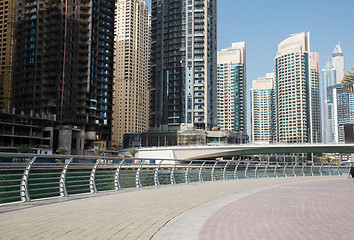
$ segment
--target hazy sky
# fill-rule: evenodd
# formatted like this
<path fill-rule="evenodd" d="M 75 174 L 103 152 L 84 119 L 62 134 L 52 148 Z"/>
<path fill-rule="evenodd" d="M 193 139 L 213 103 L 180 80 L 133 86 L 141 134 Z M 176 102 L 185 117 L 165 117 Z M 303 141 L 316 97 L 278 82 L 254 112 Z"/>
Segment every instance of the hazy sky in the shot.
<path fill-rule="evenodd" d="M 353 14 L 354 4 L 354 0 L 217 0 L 218 18 L 218 50 L 225 48 L 230 47 L 233 42 L 246 41 L 247 69 L 247 89 L 251 88 L 251 82 L 259 77 L 263 76 L 268 72 L 274 72 L 274 60 L 277 50 L 277 45 L 291 34 L 310 31 L 310 47 L 312 52 L 319 52 L 320 56 L 320 70 L 324 67 L 327 60 L 332 53 L 336 44 L 340 41 L 345 60 L 345 71 L 354 66 L 354 19 Z M 249 98 L 249 89 L 246 96 Z"/>

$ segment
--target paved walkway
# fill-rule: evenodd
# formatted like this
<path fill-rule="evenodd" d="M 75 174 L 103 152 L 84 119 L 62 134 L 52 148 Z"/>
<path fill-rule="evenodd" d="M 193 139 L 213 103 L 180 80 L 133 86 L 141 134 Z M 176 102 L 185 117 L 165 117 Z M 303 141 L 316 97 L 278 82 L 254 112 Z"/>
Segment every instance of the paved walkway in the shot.
<path fill-rule="evenodd" d="M 269 227 L 278 217 L 279 229 L 294 224 L 297 234 L 309 234 L 307 226 L 320 220 L 333 219 L 332 225 L 326 225 L 326 228 L 333 227 L 337 233 L 343 230 L 349 236 L 353 236 L 353 228 L 347 226 L 354 226 L 352 219 L 353 207 L 354 191 L 354 179 L 334 178 L 328 181 L 326 177 L 299 177 L 297 178 L 276 178 L 210 182 L 201 184 L 197 183 L 114 193 L 97 197 L 67 201 L 34 207 L 0 214 L 0 239 L 149 239 L 155 235 L 154 239 L 223 239 L 262 239 L 258 236 L 268 236 L 272 239 L 286 239 L 294 233 L 290 231 L 280 237 Z M 317 232 L 322 222 L 318 222 L 317 227 L 311 229 L 313 233 Z M 316 202 L 326 199 L 320 209 Z M 179 223 L 187 223 L 187 228 L 181 229 Z M 273 207 L 279 204 L 284 204 L 277 208 Z M 285 185 L 294 182 L 298 184 Z M 307 212 L 314 209 L 319 211 Z M 309 235 L 303 235 L 305 239 Z M 289 193 L 293 194 L 286 198 Z M 257 215 L 262 211 L 262 215 Z"/>

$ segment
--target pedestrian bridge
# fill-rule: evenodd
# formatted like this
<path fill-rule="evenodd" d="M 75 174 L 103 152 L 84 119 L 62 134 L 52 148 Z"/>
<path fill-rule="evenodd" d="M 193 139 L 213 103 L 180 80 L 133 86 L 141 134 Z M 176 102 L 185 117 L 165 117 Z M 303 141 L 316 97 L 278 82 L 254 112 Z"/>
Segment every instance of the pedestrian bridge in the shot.
<path fill-rule="evenodd" d="M 140 147 L 137 157 L 144 158 L 181 159 L 206 159 L 225 158 L 229 158 L 247 155 L 264 154 L 309 153 L 354 153 L 354 144 L 258 144 L 260 145 L 252 144 L 245 145 L 231 145 L 209 146 L 196 146 L 180 147 L 176 146 L 172 147 L 141 148 Z"/>
<path fill-rule="evenodd" d="M 170 159 L 153 162 L 151 159 L 137 159 L 83 156 L 16 154 L 0 154 L 0 239 L 7 239 L 180 239 L 260 239 L 266 236 L 270 239 L 302 239 L 318 237 L 320 239 L 350 239 L 354 232 L 352 214 L 354 210 L 352 203 L 354 195 L 354 180 L 346 178 L 350 165 L 285 162 L 221 161 L 212 160 L 174 161 Z"/>

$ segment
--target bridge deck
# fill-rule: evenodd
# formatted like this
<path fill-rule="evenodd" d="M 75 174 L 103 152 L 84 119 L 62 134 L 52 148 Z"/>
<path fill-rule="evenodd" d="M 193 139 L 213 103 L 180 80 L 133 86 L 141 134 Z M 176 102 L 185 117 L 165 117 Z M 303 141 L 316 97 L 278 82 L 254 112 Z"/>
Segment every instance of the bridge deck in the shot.
<path fill-rule="evenodd" d="M 260 233 L 267 231 L 268 224 L 262 229 L 253 221 L 272 219 L 277 216 L 284 217 L 279 211 L 287 207 L 287 200 L 292 196 L 301 202 L 301 210 L 317 206 L 314 201 L 321 201 L 322 197 L 326 199 L 320 210 L 314 218 L 305 219 L 304 223 L 320 220 L 328 214 L 327 220 L 333 219 L 332 225 L 333 229 L 348 224 L 354 225 L 353 214 L 353 205 L 349 204 L 337 209 L 339 213 L 328 207 L 352 202 L 354 195 L 354 183 L 353 179 L 326 177 L 300 177 L 298 178 L 276 178 L 210 182 L 145 189 L 134 191 L 125 191 L 89 198 L 85 198 L 69 201 L 55 202 L 47 205 L 32 203 L 30 208 L 2 213 L 0 215 L 0 239 L 7 239 L 106 239 L 149 239 L 155 235 L 155 239 L 170 239 L 174 236 L 178 239 L 219 239 L 228 239 L 225 234 L 233 230 L 228 227 L 225 231 L 220 227 L 235 226 L 239 219 L 249 224 L 240 225 L 241 230 L 252 232 L 257 228 L 256 234 L 243 239 L 250 239 Z M 273 207 L 283 202 L 279 210 L 275 213 L 269 210 L 259 217 L 256 212 L 272 204 L 272 200 L 279 198 L 282 199 L 273 203 Z M 284 194 L 287 195 L 286 189 L 296 189 L 287 199 L 281 198 Z M 288 206 L 291 210 L 289 214 L 294 214 L 294 201 L 289 201 Z M 345 228 L 346 233 L 350 238 L 354 232 L 353 228 Z M 240 204 L 226 205 L 240 200 Z M 303 220 L 297 214 L 295 221 Z M 307 234 L 316 234 L 317 228 Z M 297 225 L 296 229 L 301 229 L 304 225 Z M 297 183 L 292 185 L 279 185 L 279 184 Z M 318 195 L 311 193 L 318 190 Z M 11 210 L 11 205 L 4 207 Z M 343 217 L 342 221 L 338 222 L 338 218 Z M 215 234 L 223 237 L 215 238 Z M 291 225 L 293 220 L 286 222 Z M 241 219 L 237 212 L 241 212 Z M 292 219 L 290 215 L 285 219 Z M 296 195 L 297 191 L 303 194 Z M 328 188 L 329 183 L 334 183 Z M 302 195 L 305 200 L 300 200 Z M 182 222 L 188 225 L 178 224 Z M 290 239 L 281 237 L 278 239 Z M 260 202 L 255 202 L 259 198 Z M 49 204 L 51 200 L 46 200 Z"/>

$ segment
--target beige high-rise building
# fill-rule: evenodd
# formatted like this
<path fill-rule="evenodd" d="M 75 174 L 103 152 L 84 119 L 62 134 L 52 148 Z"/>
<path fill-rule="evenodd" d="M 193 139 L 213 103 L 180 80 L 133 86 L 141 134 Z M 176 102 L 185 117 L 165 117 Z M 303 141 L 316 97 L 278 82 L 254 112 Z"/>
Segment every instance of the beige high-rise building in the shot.
<path fill-rule="evenodd" d="M 275 58 L 275 100 L 276 141 L 283 143 L 316 143 L 321 141 L 320 105 L 319 86 L 319 76 L 318 53 L 310 52 L 310 36 L 308 32 L 292 35 L 283 41 L 278 46 L 278 52 Z"/>
<path fill-rule="evenodd" d="M 274 139 L 274 115 L 273 111 L 274 87 L 274 73 L 267 73 L 265 77 L 261 77 L 256 80 L 252 81 L 251 98 L 251 127 L 252 143 L 271 143 Z"/>
<path fill-rule="evenodd" d="M 236 42 L 238 43 L 233 43 L 231 48 L 224 49 L 217 54 L 217 114 L 218 126 L 222 130 L 246 133 L 247 132 L 246 113 L 246 46 L 245 42 Z"/>
<path fill-rule="evenodd" d="M 0 57 L 0 109 L 5 108 L 9 111 L 11 107 L 12 93 L 13 64 L 14 44 L 14 28 L 15 12 L 16 0 L 10 0 L 8 1 L 0 1 Z"/>
<path fill-rule="evenodd" d="M 118 147 L 122 145 L 124 133 L 141 133 L 148 130 L 149 122 L 149 69 L 150 37 L 149 33 L 150 23 L 147 3 L 140 0 L 118 0 L 116 4 L 115 46 L 115 66 L 114 83 L 113 104 L 114 102 L 113 113 L 112 146 Z"/>

